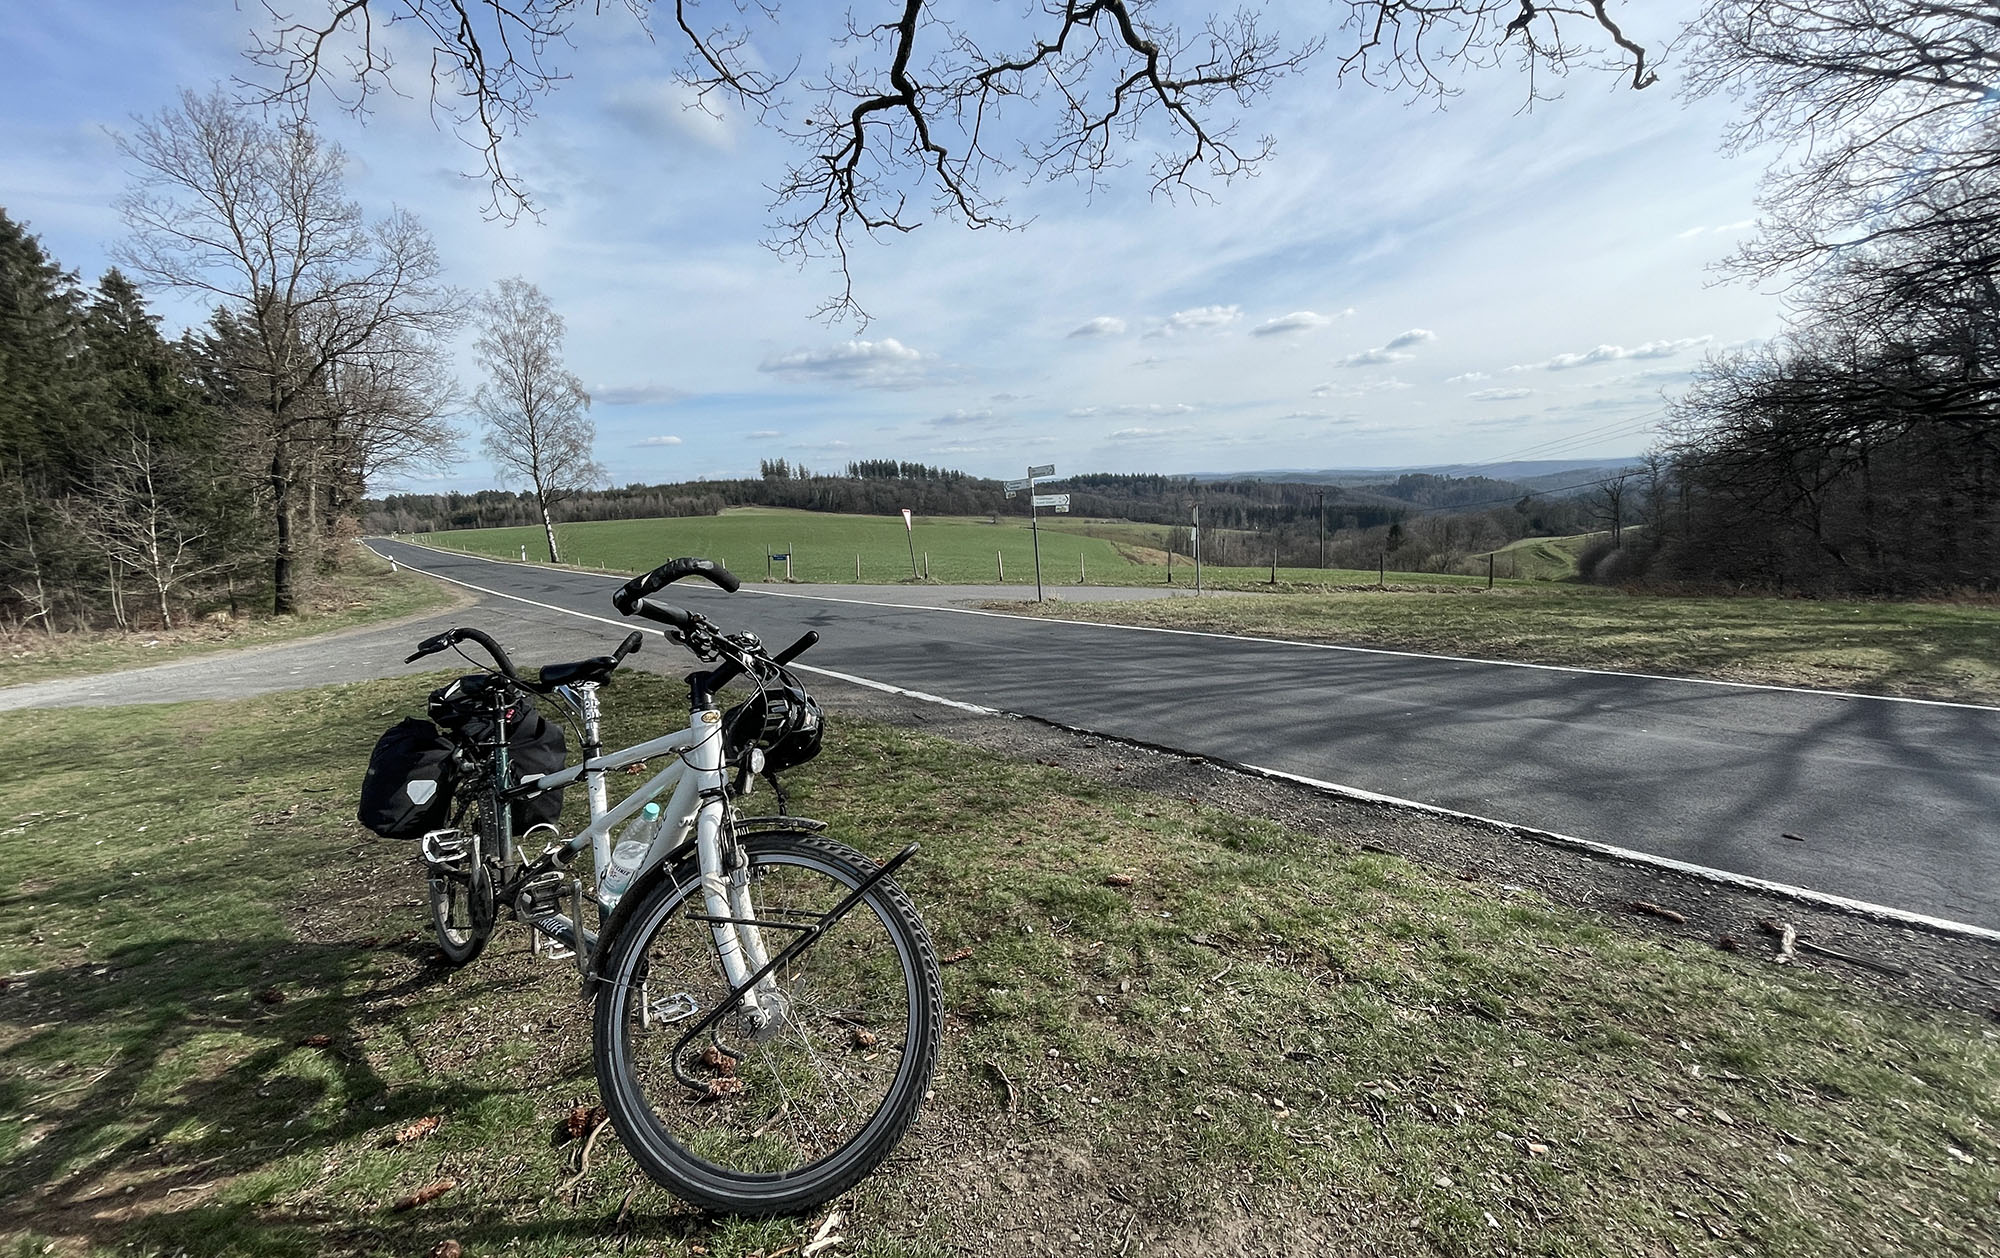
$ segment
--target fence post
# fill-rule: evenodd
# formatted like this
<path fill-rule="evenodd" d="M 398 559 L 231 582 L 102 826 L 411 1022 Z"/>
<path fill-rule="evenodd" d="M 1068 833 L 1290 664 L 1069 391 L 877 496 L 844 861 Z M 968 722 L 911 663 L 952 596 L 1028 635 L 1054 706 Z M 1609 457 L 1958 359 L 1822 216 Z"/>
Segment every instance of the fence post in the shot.
<path fill-rule="evenodd" d="M 998 583 L 1005 584 L 1004 569 L 1004 555 L 1000 550 L 996 549 L 996 564 L 998 576 Z"/>
<path fill-rule="evenodd" d="M 1079 558 L 1079 585 L 1087 584 L 1087 573 L 1084 556 L 1080 551 Z"/>
<path fill-rule="evenodd" d="M 861 558 L 858 551 L 855 558 L 855 580 L 858 585 L 861 581 Z"/>
<path fill-rule="evenodd" d="M 923 579 L 928 582 L 931 578 L 930 568 L 927 549 L 923 554 Z"/>
<path fill-rule="evenodd" d="M 1379 557 L 1378 570 L 1378 584 L 1386 589 L 1386 550 L 1384 550 Z"/>
<path fill-rule="evenodd" d="M 1494 584 L 1494 552 L 1490 551 L 1488 555 L 1488 574 L 1487 589 L 1492 589 Z"/>

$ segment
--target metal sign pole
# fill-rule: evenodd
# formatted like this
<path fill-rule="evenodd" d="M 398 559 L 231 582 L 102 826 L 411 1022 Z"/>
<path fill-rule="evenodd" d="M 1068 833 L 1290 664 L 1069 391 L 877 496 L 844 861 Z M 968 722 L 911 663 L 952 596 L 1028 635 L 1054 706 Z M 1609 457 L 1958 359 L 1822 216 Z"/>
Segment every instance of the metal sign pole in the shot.
<path fill-rule="evenodd" d="M 1031 535 L 1033 546 L 1037 594 L 1037 602 L 1043 601 L 1044 598 L 1039 550 L 1038 513 L 1033 492 L 1030 488 L 1031 520 Z"/>

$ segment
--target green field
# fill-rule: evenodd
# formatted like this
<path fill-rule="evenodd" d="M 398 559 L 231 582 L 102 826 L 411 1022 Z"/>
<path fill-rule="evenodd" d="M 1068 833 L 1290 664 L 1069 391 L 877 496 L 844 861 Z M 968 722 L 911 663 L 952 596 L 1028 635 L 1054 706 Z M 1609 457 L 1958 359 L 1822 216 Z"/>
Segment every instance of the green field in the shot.
<path fill-rule="evenodd" d="M 748 507 L 728 509 L 719 516 L 569 523 L 557 528 L 566 564 L 623 572 L 645 570 L 678 555 L 716 558 L 745 580 L 765 580 L 767 554 L 791 552 L 793 580 L 818 583 L 854 583 L 880 584 L 912 581 L 912 548 L 919 572 L 928 558 L 930 580 L 945 584 L 996 584 L 1027 585 L 1034 584 L 1034 549 L 1028 521 L 1015 517 L 918 517 L 907 535 L 900 518 Z M 1040 548 L 1044 584 L 1051 589 L 1081 583 L 1108 585 L 1168 584 L 1168 570 L 1161 526 L 1057 517 L 1041 528 Z M 416 534 L 422 542 L 501 558 L 546 557 L 545 542 L 538 526 Z M 1278 567 L 1279 585 L 1376 583 L 1378 572 Z M 1269 565 L 1223 567 L 1204 563 L 1204 586 L 1251 589 L 1271 583 Z M 1391 583 L 1468 584 L 1474 577 L 1390 572 Z M 1173 584 L 1192 586 L 1194 573 L 1184 556 L 1172 562 Z M 772 579 L 783 580 L 786 566 L 780 561 L 770 564 Z"/>
<path fill-rule="evenodd" d="M 1368 809 L 1320 834 L 836 714 L 837 737 L 793 782 L 801 809 L 877 856 L 918 840 L 924 850 L 902 875 L 943 955 L 947 1026 L 933 1094 L 899 1153 L 844 1200 L 824 1258 L 1133 1254 L 1622 1255 L 1991 1255 L 2000 1169 L 2000 1044 L 1986 1020 L 1890 999 L 1825 972 L 1720 952 L 1697 933 L 1564 907 L 1531 890 L 1359 850 L 1418 818 Z M 357 831 L 352 796 L 374 736 L 438 679 L 413 677 L 227 702 L 42 712 L 0 728 L 0 756 L 13 770 L 0 823 L 21 853 L 0 897 L 0 1254 L 108 1258 L 473 1255 L 800 1258 L 825 1221 L 708 1219 L 650 1186 L 607 1132 L 584 1172 L 550 1131 L 596 1091 L 577 976 L 567 965 L 532 961 L 515 925 L 465 972 L 436 964 L 409 849 Z M 607 735 L 633 738 L 685 699 L 674 682 L 641 674 L 618 681 Z M 409 1209 L 396 1203 L 440 1183 L 442 1196 Z M 435 1133 L 397 1142 L 424 1119 Z"/>

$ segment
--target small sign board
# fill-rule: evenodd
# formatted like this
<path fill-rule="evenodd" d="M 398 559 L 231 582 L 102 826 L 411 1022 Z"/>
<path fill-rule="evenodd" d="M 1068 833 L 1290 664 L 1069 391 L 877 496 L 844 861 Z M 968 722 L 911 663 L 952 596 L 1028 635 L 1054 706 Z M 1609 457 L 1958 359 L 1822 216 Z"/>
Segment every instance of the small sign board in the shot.
<path fill-rule="evenodd" d="M 1004 485 L 1006 492 L 1010 494 L 1030 487 L 1030 479 L 1005 480 Z"/>
<path fill-rule="evenodd" d="M 1056 471 L 1053 464 L 1029 467 L 1028 472 L 1029 479 L 1038 478 L 1052 477 Z"/>
<path fill-rule="evenodd" d="M 772 553 L 768 554 L 768 558 L 773 561 L 788 561 L 792 558 L 790 552 L 783 552 L 779 553 Z"/>
<path fill-rule="evenodd" d="M 1033 499 L 1034 506 L 1038 508 L 1048 507 L 1061 511 L 1069 510 L 1070 496 L 1067 494 L 1036 494 Z"/>

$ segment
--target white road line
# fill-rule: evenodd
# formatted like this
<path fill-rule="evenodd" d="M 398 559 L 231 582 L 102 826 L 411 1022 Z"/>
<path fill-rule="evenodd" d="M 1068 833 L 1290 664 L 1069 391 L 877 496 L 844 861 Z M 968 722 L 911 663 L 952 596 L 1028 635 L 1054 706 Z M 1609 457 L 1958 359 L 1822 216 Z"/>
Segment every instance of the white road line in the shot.
<path fill-rule="evenodd" d="M 1638 679 L 1752 691 L 1781 693 L 1842 700 L 1857 700 L 2000 713 L 2000 705 L 1868 694 L 1758 683 L 1524 662 L 1313 642 L 1212 631 L 1085 621 L 1058 617 L 1034 616 L 984 609 L 905 603 L 756 588 L 746 584 L 741 592 L 771 597 L 856 605 L 903 611 L 925 611 L 1104 629 L 1224 640 L 1326 651 L 1584 675 Z M 442 555 L 521 567 L 538 566 L 407 542 Z M 582 576 L 597 576 L 621 582 L 630 578 L 562 569 Z"/>
<path fill-rule="evenodd" d="M 1668 870 L 1701 879 L 1956 935 L 2000 943 L 2000 931 L 1663 857 L 1635 850 L 1246 763 L 1230 762 L 1195 752 L 1177 752 L 1273 779 L 1304 785 L 1331 794 L 1494 827 L 1525 838 L 1633 864 Z M 1029 715 L 954 700 L 834 670 L 796 664 L 793 668 L 921 701 L 979 714 L 1027 719 L 1128 745 L 1131 740 Z M 563 608 L 424 571 L 427 576 L 487 594 L 550 611 L 664 636 L 661 630 Z M 834 602 L 859 602 L 822 596 L 777 594 L 781 597 L 802 597 Z M 869 605 L 900 607 L 897 603 Z M 449 556 L 458 552 L 435 551 Z"/>

